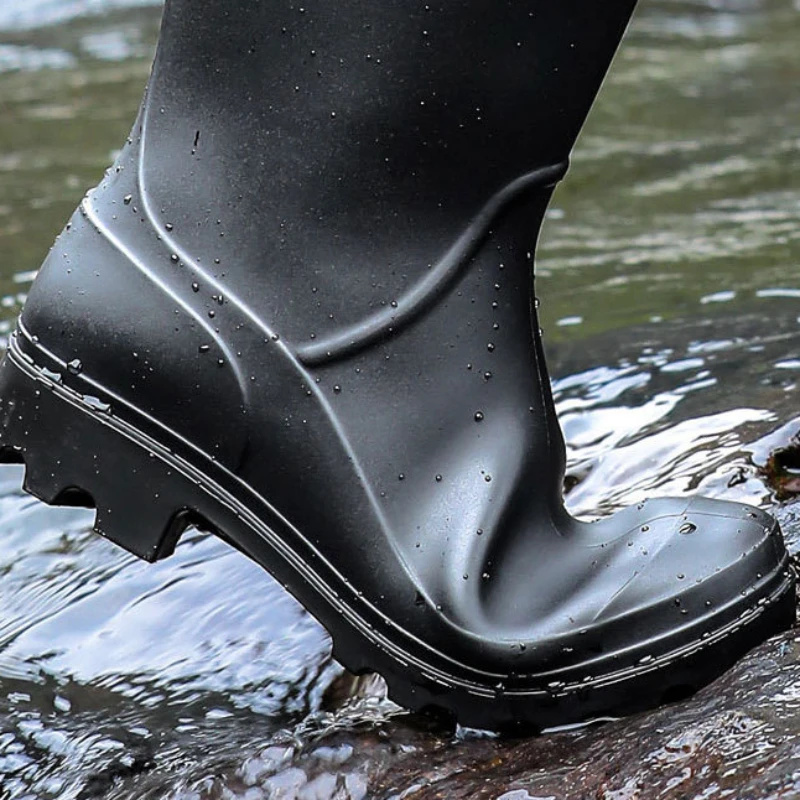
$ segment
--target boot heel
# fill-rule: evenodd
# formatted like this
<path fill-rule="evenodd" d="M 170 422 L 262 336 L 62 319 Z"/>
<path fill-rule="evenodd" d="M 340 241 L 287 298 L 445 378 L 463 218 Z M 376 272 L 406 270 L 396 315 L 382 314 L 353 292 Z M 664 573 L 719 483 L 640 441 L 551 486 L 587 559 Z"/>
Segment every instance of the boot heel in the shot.
<path fill-rule="evenodd" d="M 27 363 L 19 355 L 8 352 L 0 364 L 0 463 L 23 463 L 25 468 L 24 489 L 50 505 L 82 506 L 96 509 L 95 531 L 142 559 L 153 561 L 171 554 L 180 535 L 189 523 L 189 512 L 174 499 L 181 496 L 180 485 L 186 479 L 114 424 L 109 408 L 93 398 L 84 397 L 60 385 L 58 376 Z"/>

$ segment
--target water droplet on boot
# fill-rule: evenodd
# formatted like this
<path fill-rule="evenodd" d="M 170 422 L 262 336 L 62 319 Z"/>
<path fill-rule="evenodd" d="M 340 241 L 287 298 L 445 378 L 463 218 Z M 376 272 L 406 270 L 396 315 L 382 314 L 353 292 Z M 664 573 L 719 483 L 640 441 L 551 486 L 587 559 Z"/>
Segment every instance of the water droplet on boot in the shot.
<path fill-rule="evenodd" d="M 81 360 L 76 358 L 71 361 L 67 364 L 67 368 L 69 372 L 73 375 L 78 375 L 83 371 L 83 366 Z"/>
<path fill-rule="evenodd" d="M 697 526 L 693 523 L 689 522 L 685 522 L 679 529 L 679 533 L 686 535 L 693 533 L 697 530 Z"/>
<path fill-rule="evenodd" d="M 85 395 L 83 398 L 84 403 L 94 411 L 102 413 L 110 413 L 111 407 L 109 404 L 102 401 L 97 397 L 90 395 Z"/>
<path fill-rule="evenodd" d="M 484 415 L 482 411 L 476 411 L 474 415 L 474 419 L 476 422 L 480 422 L 484 420 Z"/>

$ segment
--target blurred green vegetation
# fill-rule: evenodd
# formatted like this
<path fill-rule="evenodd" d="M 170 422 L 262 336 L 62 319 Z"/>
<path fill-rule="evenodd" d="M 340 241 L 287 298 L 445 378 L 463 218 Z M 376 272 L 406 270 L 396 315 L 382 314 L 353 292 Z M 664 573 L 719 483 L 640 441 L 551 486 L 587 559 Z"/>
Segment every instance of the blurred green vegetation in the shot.
<path fill-rule="evenodd" d="M 12 319 L 20 309 L 15 296 L 28 287 L 23 274 L 37 269 L 52 243 L 86 190 L 97 183 L 129 132 L 148 75 L 160 17 L 158 8 L 81 19 L 54 27 L 14 33 L 0 32 L 0 69 L 4 58 L 23 67 L 0 72 L 0 254 L 0 293 L 3 297 L 0 319 Z M 60 69 L 41 65 L 49 63 L 64 64 Z"/>

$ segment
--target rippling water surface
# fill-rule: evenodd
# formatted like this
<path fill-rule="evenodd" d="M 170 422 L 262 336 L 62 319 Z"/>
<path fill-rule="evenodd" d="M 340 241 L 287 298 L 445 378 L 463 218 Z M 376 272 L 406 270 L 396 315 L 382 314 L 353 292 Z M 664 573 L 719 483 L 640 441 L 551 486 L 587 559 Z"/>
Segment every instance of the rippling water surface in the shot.
<path fill-rule="evenodd" d="M 787 0 L 644 0 L 574 157 L 572 173 L 557 193 L 540 246 L 537 285 L 554 388 L 568 445 L 568 502 L 574 513 L 596 517 L 654 494 L 702 493 L 769 506 L 774 502 L 758 471 L 773 448 L 785 444 L 800 428 L 800 7 Z M 444 797 L 531 798 L 536 787 L 580 785 L 582 764 L 604 764 L 604 729 L 546 736 L 524 747 L 467 730 L 450 734 L 420 729 L 380 696 L 380 685 L 348 682 L 330 656 L 327 636 L 264 572 L 217 540 L 195 532 L 184 537 L 173 559 L 144 566 L 89 532 L 90 512 L 48 508 L 21 493 L 19 469 L 0 466 L 0 798 L 295 798 L 432 797 L 438 784 Z M 95 183 L 127 133 L 143 87 L 158 27 L 158 4 L 134 0 L 8 0 L 0 5 L 0 334 L 7 334 L 47 248 L 85 189 Z M 630 786 L 609 767 L 591 797 L 648 797 L 647 785 L 668 797 L 688 797 L 682 774 L 710 736 L 725 758 L 761 765 L 781 744 L 798 749 L 800 678 L 787 678 L 773 694 L 783 725 L 736 710 L 712 724 L 723 700 L 713 689 L 669 714 L 620 723 L 613 737 L 628 742 L 641 774 Z M 791 508 L 780 510 L 793 548 L 797 528 Z M 769 658 L 790 658 L 796 646 L 789 636 Z M 649 733 L 664 740 L 645 753 L 636 751 Z M 526 779 L 508 755 L 531 758 Z M 746 684 L 737 684 L 736 706 L 747 707 Z M 787 781 L 800 769 L 787 755 Z"/>

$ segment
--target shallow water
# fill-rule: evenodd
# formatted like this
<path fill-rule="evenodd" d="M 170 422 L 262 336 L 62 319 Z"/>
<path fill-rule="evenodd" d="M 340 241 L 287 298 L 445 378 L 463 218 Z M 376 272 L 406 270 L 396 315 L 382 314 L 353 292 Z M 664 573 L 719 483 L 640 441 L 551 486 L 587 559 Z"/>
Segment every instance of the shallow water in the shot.
<path fill-rule="evenodd" d="M 195 798 L 530 797 L 771 796 L 800 782 L 800 653 L 791 633 L 760 648 L 727 677 L 696 697 L 669 709 L 585 730 L 511 743 L 470 731 L 451 734 L 421 729 L 380 698 L 379 686 L 361 686 L 365 699 L 331 712 L 352 690 L 329 657 L 327 636 L 265 573 L 217 540 L 195 532 L 184 537 L 175 556 L 154 566 L 142 565 L 90 532 L 91 512 L 48 508 L 19 493 L 19 469 L 0 466 L 0 798 Z M 800 6 L 787 0 L 644 0 L 575 154 L 571 175 L 557 193 L 540 246 L 537 285 L 555 394 L 568 442 L 568 503 L 577 514 L 596 516 L 655 494 L 702 493 L 775 507 L 758 468 L 800 429 Z M 146 79 L 159 10 L 147 1 L 7 0 L 0 10 L 0 334 L 7 334 L 41 258 L 85 189 L 96 182 L 126 134 Z M 777 508 L 792 548 L 800 550 L 800 526 L 792 506 Z"/>

